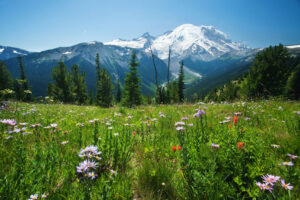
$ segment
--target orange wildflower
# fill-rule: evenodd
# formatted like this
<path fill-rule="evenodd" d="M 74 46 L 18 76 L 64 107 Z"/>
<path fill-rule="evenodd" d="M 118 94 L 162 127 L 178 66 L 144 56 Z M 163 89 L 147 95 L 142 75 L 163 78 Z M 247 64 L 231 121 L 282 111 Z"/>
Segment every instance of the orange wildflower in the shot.
<path fill-rule="evenodd" d="M 173 146 L 172 149 L 173 152 L 176 152 L 177 149 L 176 146 Z"/>
<path fill-rule="evenodd" d="M 238 142 L 237 145 L 238 150 L 239 149 L 243 148 L 243 146 L 244 146 L 242 142 Z"/>
<path fill-rule="evenodd" d="M 238 123 L 238 116 L 234 116 L 233 121 L 233 123 L 234 125 Z"/>

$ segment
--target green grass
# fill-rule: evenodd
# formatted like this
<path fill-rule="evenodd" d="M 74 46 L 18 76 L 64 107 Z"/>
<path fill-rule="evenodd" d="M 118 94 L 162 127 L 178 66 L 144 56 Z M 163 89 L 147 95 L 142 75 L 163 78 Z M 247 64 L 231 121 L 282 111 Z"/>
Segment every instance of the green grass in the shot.
<path fill-rule="evenodd" d="M 131 109 L 116 107 L 106 109 L 90 106 L 57 105 L 45 104 L 29 104 L 13 102 L 9 103 L 9 107 L 0 111 L 0 119 L 14 119 L 18 124 L 14 127 L 0 123 L 0 199 L 29 199 L 30 195 L 39 193 L 39 200 L 44 192 L 48 199 L 201 199 L 300 199 L 300 179 L 299 158 L 293 160 L 285 154 L 299 155 L 300 139 L 300 115 L 293 111 L 300 111 L 300 102 L 266 101 L 256 102 L 236 103 L 223 105 L 219 104 L 195 105 L 190 104 L 166 106 L 148 106 Z M 262 175 L 271 174 L 279 176 L 294 187 L 291 191 L 285 190 L 279 182 L 275 183 L 272 194 L 266 190 L 260 190 L 255 182 L 262 182 Z M 98 162 L 97 168 L 93 170 L 98 177 L 92 179 L 82 173 L 76 173 L 76 167 L 86 159 Z M 91 145 L 96 145 L 101 153 L 98 159 L 94 157 L 82 158 L 78 156 L 80 150 Z M 231 119 L 228 123 L 220 124 L 226 117 L 233 117 L 236 112 L 240 113 L 236 125 Z M 177 131 L 174 123 L 181 121 L 186 116 L 184 131 Z M 199 118 L 193 117 L 197 108 L 207 112 Z M 17 133 L 8 132 L 22 127 L 21 122 L 26 123 L 26 129 Z M 182 146 L 181 150 L 172 151 L 172 146 Z M 287 161 L 293 162 L 293 166 L 288 166 L 281 164 Z M 219 144 L 220 148 L 212 148 L 210 143 Z M 56 128 L 44 128 L 52 124 L 57 124 Z M 237 147 L 238 142 L 244 143 L 242 148 Z M 275 149 L 272 144 L 281 145 Z M 30 127 L 35 124 L 42 126 Z M 114 175 L 111 170 L 117 171 Z M 68 140 L 67 144 L 61 143 Z"/>

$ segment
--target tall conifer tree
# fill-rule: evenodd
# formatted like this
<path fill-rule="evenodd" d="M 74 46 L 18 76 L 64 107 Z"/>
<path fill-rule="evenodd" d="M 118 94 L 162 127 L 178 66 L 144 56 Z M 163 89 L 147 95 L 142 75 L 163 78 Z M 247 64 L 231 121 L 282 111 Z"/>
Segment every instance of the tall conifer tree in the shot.
<path fill-rule="evenodd" d="M 124 92 L 122 100 L 123 104 L 124 105 L 130 107 L 134 106 L 139 105 L 142 103 L 141 97 L 140 84 L 139 86 L 140 80 L 138 74 L 137 67 L 139 64 L 136 60 L 136 53 L 134 50 L 132 53 L 131 60 L 129 64 L 130 66 L 129 71 L 130 69 L 130 72 L 126 74 L 125 82 L 124 87 Z"/>
<path fill-rule="evenodd" d="M 184 78 L 184 72 L 183 70 L 184 62 L 182 61 L 181 60 L 179 73 L 178 84 L 178 93 L 179 101 L 182 102 L 184 101 L 184 80 L 183 82 Z"/>

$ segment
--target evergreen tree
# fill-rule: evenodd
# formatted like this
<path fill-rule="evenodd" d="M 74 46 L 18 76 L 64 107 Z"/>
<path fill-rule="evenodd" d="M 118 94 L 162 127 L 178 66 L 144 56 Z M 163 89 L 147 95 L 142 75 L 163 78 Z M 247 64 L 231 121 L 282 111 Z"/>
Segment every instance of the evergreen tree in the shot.
<path fill-rule="evenodd" d="M 73 98 L 78 104 L 82 104 L 86 103 L 87 99 L 87 89 L 85 81 L 85 74 L 84 72 L 80 73 L 77 65 L 73 65 L 71 69 L 70 76 L 71 74 L 71 80 L 73 88 L 73 90 L 72 90 L 75 95 L 75 97 Z"/>
<path fill-rule="evenodd" d="M 59 65 L 54 67 L 51 74 L 53 80 L 54 80 L 56 91 L 56 96 L 55 98 L 66 103 L 67 101 L 68 103 L 72 102 L 71 86 L 70 79 L 68 76 L 67 71 L 67 67 L 63 62 L 59 62 Z"/>
<path fill-rule="evenodd" d="M 182 61 L 181 60 L 179 73 L 178 84 L 178 92 L 179 102 L 183 102 L 184 100 L 184 81 L 183 83 L 184 77 L 184 72 L 183 70 L 184 62 Z"/>
<path fill-rule="evenodd" d="M 93 92 L 94 91 L 90 90 L 88 99 L 89 105 L 93 105 L 94 103 L 94 97 Z"/>
<path fill-rule="evenodd" d="M 112 106 L 113 94 L 112 96 L 113 86 L 111 81 L 111 77 L 108 71 L 104 69 L 101 69 L 100 72 L 100 79 L 98 82 L 98 88 L 97 92 L 98 98 L 97 100 L 99 105 L 103 107 L 108 107 Z"/>
<path fill-rule="evenodd" d="M 116 98 L 117 103 L 121 102 L 121 97 L 122 99 L 121 95 L 122 97 L 121 90 L 120 80 L 118 79 L 117 89 Z"/>
<path fill-rule="evenodd" d="M 20 77 L 21 82 L 17 82 L 21 84 L 21 87 L 18 92 L 20 92 L 20 94 L 18 94 L 20 98 L 20 100 L 29 101 L 31 100 L 31 91 L 29 90 L 29 86 L 28 81 L 25 75 L 24 65 L 23 64 L 21 56 L 18 56 L 18 60 L 20 69 Z"/>
<path fill-rule="evenodd" d="M 96 64 L 97 82 L 97 89 L 96 100 L 96 104 L 103 107 L 110 107 L 112 104 L 113 97 L 112 93 L 113 87 L 111 79 L 111 77 L 108 71 L 100 66 L 99 54 L 97 52 L 96 57 Z"/>
<path fill-rule="evenodd" d="M 53 98 L 57 96 L 56 88 L 54 84 L 53 83 L 49 83 L 48 86 L 47 90 L 47 94 L 49 97 L 53 97 Z"/>
<path fill-rule="evenodd" d="M 247 77 L 247 86 L 246 84 L 247 92 L 248 97 L 260 97 L 275 96 L 283 94 L 284 89 L 290 70 L 288 63 L 290 57 L 287 49 L 281 44 L 278 46 L 270 47 L 257 54 L 252 66 L 251 65 L 250 71 Z"/>
<path fill-rule="evenodd" d="M 169 45 L 168 63 L 167 79 L 166 94 L 166 103 L 170 103 L 171 99 L 170 88 L 171 87 L 170 84 L 170 65 L 171 49 Z"/>
<path fill-rule="evenodd" d="M 13 84 L 13 80 L 10 73 L 7 69 L 6 65 L 1 61 L 0 62 L 0 90 L 8 89 L 12 89 Z"/>
<path fill-rule="evenodd" d="M 293 99 L 300 99 L 300 65 L 299 63 L 289 77 L 287 83 L 285 93 L 288 98 Z"/>
<path fill-rule="evenodd" d="M 139 64 L 136 60 L 136 53 L 137 52 L 133 51 L 129 65 L 130 65 L 130 69 L 129 67 L 130 72 L 126 74 L 125 82 L 124 87 L 124 94 L 122 99 L 123 105 L 130 107 L 138 105 L 142 104 L 141 103 L 141 94 L 139 82 L 140 82 L 138 75 L 137 67 Z"/>
<path fill-rule="evenodd" d="M 171 103 L 175 103 L 179 102 L 179 98 L 178 87 L 178 82 L 176 81 L 174 81 L 170 83 L 170 89 L 169 87 L 170 91 L 170 95 Z"/>

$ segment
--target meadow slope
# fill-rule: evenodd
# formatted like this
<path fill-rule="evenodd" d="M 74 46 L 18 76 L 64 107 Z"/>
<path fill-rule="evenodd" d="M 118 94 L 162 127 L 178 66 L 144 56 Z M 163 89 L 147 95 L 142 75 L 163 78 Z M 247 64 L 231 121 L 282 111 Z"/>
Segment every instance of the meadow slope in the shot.
<path fill-rule="evenodd" d="M 143 106 L 132 109 L 117 107 L 106 109 L 93 106 L 83 106 L 48 104 L 29 104 L 17 102 L 11 102 L 0 110 L 0 199 L 129 199 L 276 199 L 300 199 L 300 165 L 298 156 L 300 152 L 300 102 L 284 101 L 261 101 L 259 102 L 238 102 L 230 104 L 191 104 L 160 106 Z"/>

